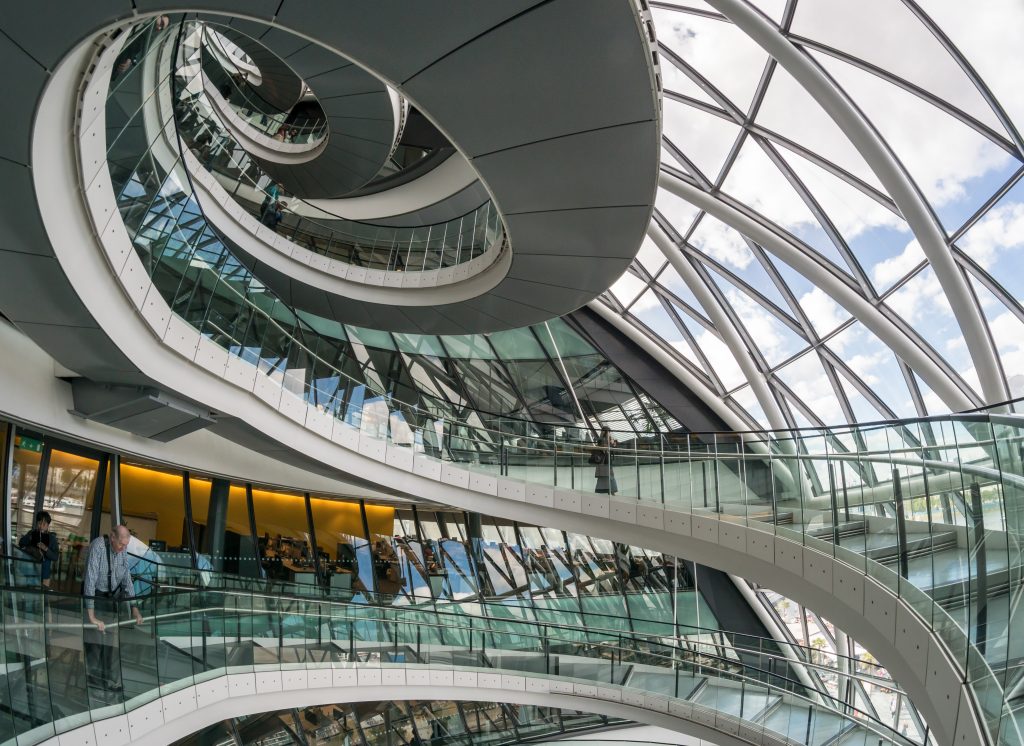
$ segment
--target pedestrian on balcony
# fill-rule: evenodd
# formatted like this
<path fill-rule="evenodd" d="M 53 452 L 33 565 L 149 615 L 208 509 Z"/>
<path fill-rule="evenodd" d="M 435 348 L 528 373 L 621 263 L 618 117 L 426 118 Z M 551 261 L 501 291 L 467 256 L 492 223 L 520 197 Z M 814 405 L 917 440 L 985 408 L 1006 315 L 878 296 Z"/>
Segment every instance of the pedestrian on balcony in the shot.
<path fill-rule="evenodd" d="M 265 193 L 265 197 L 260 207 L 260 215 L 261 221 L 268 208 L 273 204 L 276 204 L 279 200 L 282 188 L 281 184 L 276 182 L 272 182 L 269 186 L 264 189 Z"/>
<path fill-rule="evenodd" d="M 278 201 L 267 208 L 264 212 L 261 220 L 262 224 L 268 227 L 276 233 L 279 225 L 283 219 L 283 210 L 287 207 L 286 203 L 282 201 Z"/>
<path fill-rule="evenodd" d="M 35 516 L 36 520 L 35 527 L 20 538 L 18 544 L 19 549 L 40 564 L 40 575 L 42 586 L 50 588 L 51 567 L 58 557 L 58 537 L 49 530 L 52 520 L 50 514 L 46 511 L 38 511 Z"/>
<path fill-rule="evenodd" d="M 113 692 L 122 691 L 119 639 L 119 607 L 126 601 L 137 624 L 143 623 L 142 615 L 134 601 L 134 585 L 128 562 L 127 548 L 131 537 L 128 527 L 118 524 L 105 536 L 94 539 L 89 545 L 85 568 L 83 587 L 85 613 L 89 626 L 85 629 L 84 642 L 88 682 L 90 686 Z"/>
<path fill-rule="evenodd" d="M 618 445 L 616 440 L 612 436 L 609 427 L 603 427 L 599 437 L 591 453 L 589 463 L 594 464 L 596 483 L 595 492 L 613 495 L 617 494 L 617 485 L 611 460 L 612 448 Z"/>

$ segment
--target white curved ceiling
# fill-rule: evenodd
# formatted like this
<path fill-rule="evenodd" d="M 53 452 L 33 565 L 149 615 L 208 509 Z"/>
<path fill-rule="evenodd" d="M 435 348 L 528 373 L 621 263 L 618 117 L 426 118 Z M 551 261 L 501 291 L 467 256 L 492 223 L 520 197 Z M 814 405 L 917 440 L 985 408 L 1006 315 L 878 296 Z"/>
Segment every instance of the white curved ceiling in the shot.
<path fill-rule="evenodd" d="M 751 3 L 772 25 L 764 34 L 753 30 L 742 0 L 652 2 L 664 78 L 663 176 L 654 220 L 669 234 L 668 256 L 649 236 L 632 266 L 600 300 L 672 354 L 753 427 L 805 426 L 940 413 L 1024 395 L 1024 152 L 1024 3 L 1008 0 L 966 5 L 956 0 L 757 0 Z M 861 121 L 894 168 L 887 170 L 856 131 L 802 75 L 823 73 L 844 100 L 845 113 Z M 751 218 L 777 239 L 758 243 L 749 222 L 725 214 Z M 773 40 L 797 52 L 795 63 L 776 47 L 779 62 L 767 54 Z M 782 259 L 779 242 L 799 248 L 799 261 Z M 694 203 L 725 206 L 711 218 Z M 708 199 L 681 199 L 698 188 Z M 950 304 L 958 292 L 970 302 Z"/>

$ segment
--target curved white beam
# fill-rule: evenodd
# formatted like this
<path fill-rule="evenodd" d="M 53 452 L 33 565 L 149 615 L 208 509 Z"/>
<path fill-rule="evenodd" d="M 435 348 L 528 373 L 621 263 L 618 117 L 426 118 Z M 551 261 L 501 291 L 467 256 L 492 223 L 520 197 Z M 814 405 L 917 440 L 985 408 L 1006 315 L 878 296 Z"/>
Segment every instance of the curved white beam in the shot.
<path fill-rule="evenodd" d="M 330 199 L 307 199 L 307 203 L 328 213 L 349 219 L 370 221 L 422 210 L 467 188 L 477 181 L 477 173 L 461 153 L 456 152 L 422 176 L 406 183 L 381 192 L 362 196 Z"/>
<path fill-rule="evenodd" d="M 981 385 L 981 394 L 988 403 L 1006 402 L 1010 397 L 997 352 L 979 306 L 966 278 L 956 264 L 940 224 L 921 193 L 888 145 L 860 110 L 837 84 L 805 53 L 785 37 L 777 27 L 745 0 L 708 0 L 709 4 L 724 15 L 770 55 L 800 83 L 837 125 L 865 160 L 900 210 L 929 261 L 948 299 L 965 341 Z"/>
<path fill-rule="evenodd" d="M 701 278 L 671 239 L 658 224 L 652 221 L 648 229 L 649 235 L 704 308 L 747 379 L 772 429 L 784 431 L 788 426 L 782 411 L 766 380 L 732 321 Z"/>
<path fill-rule="evenodd" d="M 794 243 L 749 217 L 717 197 L 670 174 L 663 171 L 659 179 L 659 185 L 677 196 L 690 202 L 759 244 L 810 280 L 861 322 L 910 366 L 953 412 L 973 408 L 977 404 L 950 379 L 927 353 L 910 339 L 861 294 L 825 270 Z"/>

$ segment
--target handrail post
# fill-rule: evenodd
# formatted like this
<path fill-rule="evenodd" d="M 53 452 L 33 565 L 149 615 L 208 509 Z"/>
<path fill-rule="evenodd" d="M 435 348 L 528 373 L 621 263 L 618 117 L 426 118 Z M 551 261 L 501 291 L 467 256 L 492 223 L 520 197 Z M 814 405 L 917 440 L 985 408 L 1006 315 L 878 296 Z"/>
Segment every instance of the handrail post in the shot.
<path fill-rule="evenodd" d="M 909 575 L 909 559 L 908 555 L 906 521 L 900 475 L 898 469 L 892 469 L 892 476 L 897 528 L 898 551 L 900 574 L 902 578 L 907 579 Z"/>
<path fill-rule="evenodd" d="M 839 517 L 838 502 L 834 469 L 834 464 L 828 461 L 829 492 L 830 494 L 830 505 L 832 521 L 832 538 L 834 547 L 838 547 L 840 543 Z"/>
<path fill-rule="evenodd" d="M 660 486 L 661 502 L 663 505 L 667 503 L 665 491 L 665 463 L 666 451 L 664 434 L 659 432 L 659 474 Z"/>
<path fill-rule="evenodd" d="M 974 541 L 973 546 L 968 549 L 975 556 L 976 576 L 975 580 L 977 599 L 976 624 L 976 645 L 981 656 L 985 655 L 987 644 L 987 620 L 988 588 L 987 551 L 982 500 L 979 483 L 974 479 L 970 486 L 973 537 Z"/>

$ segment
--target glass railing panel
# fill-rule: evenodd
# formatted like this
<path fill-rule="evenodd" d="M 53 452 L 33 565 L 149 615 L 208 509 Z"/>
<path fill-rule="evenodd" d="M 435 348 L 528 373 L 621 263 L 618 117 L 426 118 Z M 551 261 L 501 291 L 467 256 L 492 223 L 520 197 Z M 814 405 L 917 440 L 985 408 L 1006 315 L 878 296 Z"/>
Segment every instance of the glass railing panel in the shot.
<path fill-rule="evenodd" d="M 173 599 L 142 598 L 141 605 L 146 621 L 141 629 L 128 620 L 120 625 L 119 664 L 126 691 L 122 693 L 100 689 L 92 696 L 100 705 L 90 703 L 91 716 L 104 717 L 114 711 L 138 707 L 157 693 L 219 673 L 263 667 L 317 666 L 327 659 L 385 666 L 413 663 L 497 668 L 531 674 L 554 675 L 599 684 L 624 685 L 670 696 L 690 697 L 702 692 L 703 703 L 744 718 L 757 718 L 779 699 L 770 689 L 750 678 L 762 677 L 757 668 L 743 668 L 740 657 L 722 657 L 724 638 L 709 646 L 683 649 L 626 632 L 600 634 L 581 645 L 578 629 L 536 623 L 507 606 L 505 618 L 470 616 L 448 618 L 443 611 L 433 618 L 422 609 L 384 609 L 236 591 L 196 591 L 185 615 L 180 592 L 172 592 Z M 449 639 L 440 650 L 425 639 L 436 639 L 426 628 L 459 629 L 461 637 L 454 649 Z M 29 594 L 10 605 L 20 611 L 31 608 L 33 600 Z M 203 636 L 188 635 L 196 618 L 203 618 Z M 62 598 L 79 605 L 78 597 L 45 596 L 32 591 L 36 598 Z M 826 736 L 825 717 L 816 727 L 819 737 Z M 762 670 L 771 663 L 754 657 L 752 663 Z M 84 634 L 79 623 L 67 627 L 74 634 Z M 152 625 L 136 642 L 126 635 L 140 634 Z M 57 669 L 51 666 L 48 679 L 53 682 Z M 193 678 L 197 666 L 208 672 Z M 714 683 L 701 684 L 709 676 Z"/>

